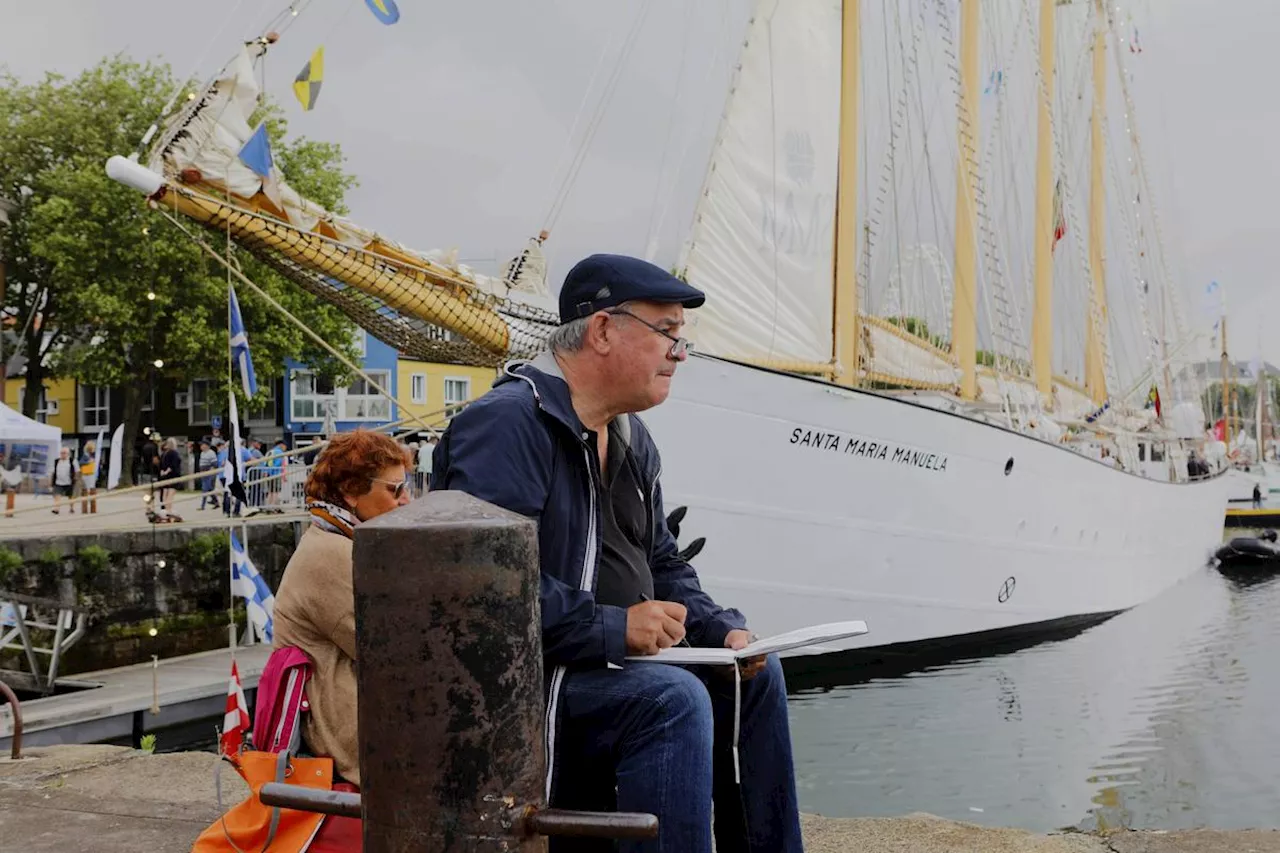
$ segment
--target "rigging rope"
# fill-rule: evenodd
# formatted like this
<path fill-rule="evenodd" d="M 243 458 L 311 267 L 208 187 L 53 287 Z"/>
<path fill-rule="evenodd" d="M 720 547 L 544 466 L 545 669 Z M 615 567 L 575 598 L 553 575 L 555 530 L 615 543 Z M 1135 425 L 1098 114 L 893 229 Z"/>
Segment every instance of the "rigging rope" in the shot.
<path fill-rule="evenodd" d="M 654 190 L 649 219 L 645 237 L 645 258 L 651 262 L 656 252 L 655 219 L 657 217 L 659 196 L 663 186 L 667 160 L 672 141 L 675 122 L 686 87 L 682 86 L 687 63 L 688 45 L 694 6 L 690 3 L 685 6 L 685 17 L 680 48 L 680 59 L 675 80 L 675 95 L 669 116 L 656 178 L 654 182 Z"/>
<path fill-rule="evenodd" d="M 633 20 L 617 60 L 600 99 L 584 133 L 584 137 L 574 154 L 565 177 L 553 200 L 544 220 L 542 233 L 549 234 L 557 222 L 567 201 L 609 104 L 612 100 L 626 62 L 634 46 L 651 7 L 649 0 L 642 0 L 640 9 Z"/>

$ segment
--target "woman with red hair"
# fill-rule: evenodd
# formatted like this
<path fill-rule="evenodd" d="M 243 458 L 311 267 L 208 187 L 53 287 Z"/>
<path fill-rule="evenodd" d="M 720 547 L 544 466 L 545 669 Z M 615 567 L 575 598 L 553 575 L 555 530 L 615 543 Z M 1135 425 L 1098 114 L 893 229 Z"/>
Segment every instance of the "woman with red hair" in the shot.
<path fill-rule="evenodd" d="M 336 434 L 321 453 L 304 487 L 311 522 L 288 564 L 275 597 L 273 646 L 277 649 L 292 646 L 304 651 L 313 663 L 313 673 L 307 692 L 310 707 L 303 726 L 303 740 L 309 753 L 333 757 L 337 776 L 359 788 L 352 548 L 353 530 L 362 522 L 409 503 L 407 449 L 387 435 L 366 431 Z"/>

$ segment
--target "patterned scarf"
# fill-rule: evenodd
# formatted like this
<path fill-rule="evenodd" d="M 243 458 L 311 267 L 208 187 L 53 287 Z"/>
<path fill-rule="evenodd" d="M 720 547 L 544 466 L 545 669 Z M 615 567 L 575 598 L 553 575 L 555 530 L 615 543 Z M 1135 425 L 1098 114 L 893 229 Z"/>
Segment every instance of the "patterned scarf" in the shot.
<path fill-rule="evenodd" d="M 322 530 L 344 536 L 349 539 L 353 538 L 354 527 L 359 524 L 358 519 L 348 510 L 324 501 L 308 498 L 307 503 L 307 509 L 311 516 L 311 522 Z"/>

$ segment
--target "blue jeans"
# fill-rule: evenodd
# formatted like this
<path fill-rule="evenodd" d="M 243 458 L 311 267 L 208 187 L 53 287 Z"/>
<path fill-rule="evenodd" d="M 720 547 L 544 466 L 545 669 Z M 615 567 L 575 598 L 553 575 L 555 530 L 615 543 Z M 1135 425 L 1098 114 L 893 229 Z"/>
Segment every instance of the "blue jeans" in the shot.
<path fill-rule="evenodd" d="M 551 839 L 552 853 L 616 850 L 633 853 L 711 853 L 712 805 L 717 853 L 789 853 L 802 850 L 783 672 L 776 656 L 771 656 L 764 671 L 742 685 L 740 737 L 741 787 L 734 781 L 733 748 L 734 681 L 705 667 L 684 668 L 661 664 L 629 663 L 624 670 L 571 670 L 562 689 L 552 804 L 558 808 L 652 813 L 659 817 L 659 838 L 645 841 L 601 842 L 597 840 Z"/>

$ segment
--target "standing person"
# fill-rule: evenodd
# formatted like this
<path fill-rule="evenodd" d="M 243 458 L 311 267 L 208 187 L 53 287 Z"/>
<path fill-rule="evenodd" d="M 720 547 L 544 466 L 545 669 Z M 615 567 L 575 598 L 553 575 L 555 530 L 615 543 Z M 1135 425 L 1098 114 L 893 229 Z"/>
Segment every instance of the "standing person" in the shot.
<path fill-rule="evenodd" d="M 267 456 L 267 487 L 268 491 L 267 504 L 272 506 L 279 505 L 283 479 L 285 471 L 284 463 L 287 446 L 282 437 L 275 444 Z"/>
<path fill-rule="evenodd" d="M 70 457 L 70 449 L 64 446 L 59 450 L 59 458 L 54 462 L 52 480 L 54 499 L 53 514 L 59 514 L 61 504 L 64 497 L 68 502 L 69 512 L 74 513 L 74 504 L 71 500 L 72 492 L 75 480 L 75 468 Z"/>
<path fill-rule="evenodd" d="M 181 476 L 182 470 L 182 460 L 177 448 L 177 441 L 171 437 L 163 440 L 161 447 L 162 451 L 159 462 L 159 480 L 164 481 Z M 160 503 L 165 515 L 177 517 L 173 511 L 173 504 L 176 497 L 176 488 L 172 485 L 164 485 L 160 491 Z"/>
<path fill-rule="evenodd" d="M 662 403 L 690 345 L 680 335 L 686 309 L 701 306 L 705 295 L 654 265 L 634 258 L 595 254 L 571 269 L 560 292 L 560 321 L 547 351 L 528 364 L 508 367 L 490 392 L 455 416 L 435 451 L 431 489 L 458 489 L 539 521 L 542 637 L 548 689 L 547 740 L 551 805 L 571 809 L 614 808 L 658 815 L 659 840 L 633 849 L 710 853 L 713 815 L 717 849 L 786 852 L 802 850 L 783 673 L 775 655 L 742 664 L 741 705 L 722 669 L 627 662 L 627 655 L 648 655 L 686 640 L 695 647 L 742 648 L 751 640 L 743 614 L 720 606 L 702 590 L 695 570 L 679 556 L 663 510 L 658 449 L 636 413 Z M 740 758 L 740 784 L 735 780 L 734 749 Z"/>
<path fill-rule="evenodd" d="M 82 494 L 81 509 L 84 514 L 97 513 L 96 496 L 97 463 L 96 454 L 96 443 L 91 440 L 86 442 L 78 461 L 83 490 Z"/>
<path fill-rule="evenodd" d="M 422 443 L 417 455 L 417 465 L 420 493 L 424 493 L 429 490 L 432 470 L 432 459 L 436 444 L 436 436 L 431 436 Z"/>
<path fill-rule="evenodd" d="M 200 510 L 204 510 L 208 504 L 211 509 L 218 510 L 218 500 L 214 492 L 214 486 L 217 457 L 207 440 L 201 440 L 199 447 L 199 451 L 196 464 L 196 471 L 206 473 L 199 481 L 202 494 Z"/>
<path fill-rule="evenodd" d="M 146 483 L 151 483 L 155 481 L 155 475 L 158 469 L 160 450 L 158 444 L 158 436 L 154 434 L 149 434 L 143 444 L 139 463 L 139 484 Z"/>
<path fill-rule="evenodd" d="M 248 490 L 249 488 L 250 505 L 254 507 L 261 507 L 263 503 L 263 489 L 262 480 L 265 469 L 262 464 L 253 464 L 252 467 L 245 466 L 245 472 L 249 481 Z M 248 455 L 248 462 L 253 463 L 264 458 L 262 442 L 258 440 L 253 440 L 249 442 Z"/>

